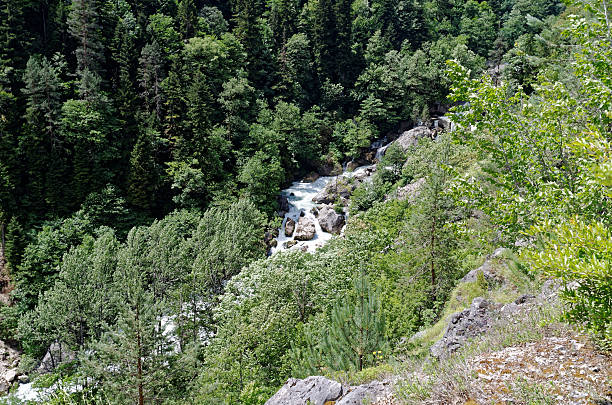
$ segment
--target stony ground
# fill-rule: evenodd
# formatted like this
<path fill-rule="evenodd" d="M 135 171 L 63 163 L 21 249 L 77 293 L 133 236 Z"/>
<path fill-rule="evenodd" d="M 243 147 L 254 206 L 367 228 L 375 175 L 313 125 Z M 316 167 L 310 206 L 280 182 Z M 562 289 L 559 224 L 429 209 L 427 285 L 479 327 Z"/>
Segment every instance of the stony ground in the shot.
<path fill-rule="evenodd" d="M 546 337 L 539 341 L 508 347 L 496 352 L 476 356 L 471 363 L 477 377 L 474 383 L 479 389 L 478 396 L 471 401 L 477 404 L 513 404 L 535 402 L 573 405 L 612 404 L 612 358 L 596 349 L 584 335 L 574 333 L 561 337 Z"/>

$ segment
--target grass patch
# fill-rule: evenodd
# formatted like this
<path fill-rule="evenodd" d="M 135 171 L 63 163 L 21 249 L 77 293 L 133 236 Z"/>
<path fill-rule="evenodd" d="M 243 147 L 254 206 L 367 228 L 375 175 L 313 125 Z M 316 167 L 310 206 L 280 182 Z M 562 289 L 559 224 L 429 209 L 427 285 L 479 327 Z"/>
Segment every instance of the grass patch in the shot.
<path fill-rule="evenodd" d="M 490 271 L 497 275 L 498 283 L 489 283 L 480 272 L 475 282 L 460 283 L 455 287 L 438 321 L 428 328 L 421 332 L 420 336 L 404 348 L 403 355 L 410 357 L 422 357 L 426 356 L 430 347 L 443 336 L 450 316 L 456 313 L 467 309 L 475 298 L 482 297 L 493 302 L 503 304 L 512 302 L 524 294 L 532 293 L 539 290 L 540 286 L 537 281 L 530 276 L 510 252 L 506 252 L 501 257 L 489 259 Z"/>
<path fill-rule="evenodd" d="M 556 403 L 551 393 L 551 387 L 546 384 L 541 384 L 528 381 L 524 378 L 520 378 L 511 384 L 508 384 L 508 389 L 516 400 L 516 405 L 553 405 Z"/>

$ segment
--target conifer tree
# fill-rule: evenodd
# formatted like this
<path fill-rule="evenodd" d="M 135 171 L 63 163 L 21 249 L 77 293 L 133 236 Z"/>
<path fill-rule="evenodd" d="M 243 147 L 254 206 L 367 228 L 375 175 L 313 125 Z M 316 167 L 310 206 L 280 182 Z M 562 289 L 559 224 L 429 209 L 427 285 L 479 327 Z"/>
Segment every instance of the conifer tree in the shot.
<path fill-rule="evenodd" d="M 319 0 L 315 12 L 315 18 L 313 30 L 313 45 L 315 56 L 315 60 L 319 77 L 319 81 L 323 83 L 327 80 L 334 82 L 337 80 L 335 73 L 336 69 L 336 64 L 335 60 L 336 52 L 336 42 L 338 34 L 335 17 L 334 0 Z"/>
<path fill-rule="evenodd" d="M 163 118 L 162 113 L 163 97 L 162 82 L 165 77 L 164 66 L 164 62 L 158 42 L 154 40 L 151 44 L 145 45 L 140 55 L 138 72 L 139 82 L 142 91 L 141 95 L 144 101 L 146 111 L 155 113 L 157 121 L 161 123 Z"/>
<path fill-rule="evenodd" d="M 374 353 L 382 352 L 386 349 L 385 334 L 385 322 L 378 293 L 370 284 L 363 270 L 355 281 L 354 288 L 355 298 L 345 298 L 343 302 L 337 303 L 332 310 L 330 326 L 328 332 L 324 337 L 323 351 L 330 355 L 330 364 L 337 370 L 347 370 L 352 369 L 360 371 L 365 367 L 373 364 Z"/>
<path fill-rule="evenodd" d="M 128 201 L 133 205 L 148 212 L 153 208 L 155 199 L 154 193 L 158 182 L 159 173 L 157 167 L 154 157 L 155 148 L 154 143 L 159 134 L 152 127 L 151 118 L 149 121 L 140 128 L 139 134 L 131 153 L 128 180 Z"/>
<path fill-rule="evenodd" d="M 179 23 L 180 31 L 183 37 L 183 39 L 187 39 L 193 37 L 195 33 L 198 21 L 198 17 L 196 7 L 194 0 L 181 0 L 178 4 L 177 19 Z"/>
<path fill-rule="evenodd" d="M 450 138 L 444 136 L 438 142 L 433 143 L 427 158 L 425 156 L 428 174 L 425 185 L 420 195 L 420 200 L 412 217 L 407 226 L 409 238 L 414 249 L 414 255 L 416 266 L 421 269 L 422 274 L 429 274 L 432 298 L 444 298 L 451 287 L 452 280 L 454 280 L 456 267 L 453 256 L 453 251 L 456 247 L 457 239 L 452 230 L 448 225 L 455 211 L 452 200 L 446 191 L 449 174 L 445 166 L 450 162 L 451 150 Z"/>
<path fill-rule="evenodd" d="M 47 209 L 64 211 L 61 181 L 65 179 L 67 167 L 65 159 L 65 149 L 59 132 L 63 85 L 60 77 L 63 66 L 62 62 L 57 59 L 52 63 L 46 57 L 35 55 L 28 60 L 24 75 L 25 88 L 23 92 L 27 98 L 24 133 L 21 150 L 26 160 L 30 163 L 27 168 L 29 182 L 28 186 L 32 192 L 31 199 L 34 209 L 43 209 L 45 201 Z"/>
<path fill-rule="evenodd" d="M 322 373 L 326 371 L 340 371 L 353 370 L 360 371 L 364 368 L 374 365 L 376 360 L 383 356 L 387 349 L 387 343 L 385 335 L 386 326 L 378 291 L 371 286 L 365 271 L 361 271 L 354 281 L 353 290 L 343 300 L 338 300 L 332 309 L 330 322 L 322 333 L 309 328 L 304 331 L 304 341 L 302 347 L 293 344 L 291 353 L 295 371 L 305 376 L 314 373 Z"/>
<path fill-rule="evenodd" d="M 164 375 L 167 368 L 164 364 L 171 346 L 165 339 L 163 332 L 159 327 L 159 303 L 154 300 L 154 296 L 149 287 L 151 264 L 148 257 L 148 231 L 143 228 L 134 228 L 128 236 L 125 247 L 119 252 L 117 267 L 114 280 L 114 284 L 120 293 L 118 300 L 117 324 L 99 340 L 91 352 L 85 354 L 85 362 L 88 375 L 94 376 L 100 384 L 100 389 L 117 403 L 131 403 L 141 405 L 163 399 L 167 381 Z"/>
<path fill-rule="evenodd" d="M 100 24 L 100 6 L 98 0 L 73 0 L 71 9 L 68 18 L 69 33 L 78 41 L 78 46 L 76 50 L 77 66 L 77 73 L 81 74 L 86 70 L 93 72 L 99 72 L 102 67 L 104 59 L 104 46 L 102 38 L 102 27 Z"/>

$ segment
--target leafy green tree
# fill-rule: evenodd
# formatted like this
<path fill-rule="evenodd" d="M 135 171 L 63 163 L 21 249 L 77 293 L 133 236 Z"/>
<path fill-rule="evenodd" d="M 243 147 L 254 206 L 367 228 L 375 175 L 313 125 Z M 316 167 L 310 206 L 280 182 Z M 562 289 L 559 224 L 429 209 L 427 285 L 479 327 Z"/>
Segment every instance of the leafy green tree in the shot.
<path fill-rule="evenodd" d="M 107 228 L 101 230 L 98 238 L 86 237 L 81 245 L 73 248 L 64 255 L 56 284 L 42 295 L 35 310 L 19 324 L 19 331 L 25 346 L 30 353 L 46 349 L 53 341 L 57 341 L 75 350 L 83 350 L 91 338 L 99 339 L 107 326 L 113 324 L 115 315 L 114 300 L 115 289 L 111 288 L 119 246 L 112 231 Z"/>
<path fill-rule="evenodd" d="M 112 179 L 112 174 L 106 168 L 106 163 L 116 157 L 116 151 L 110 142 L 110 129 L 104 105 L 97 105 L 84 100 L 67 100 L 62 107 L 62 116 L 60 130 L 63 138 L 74 146 L 72 188 L 71 192 L 75 202 L 81 202 L 90 192 L 99 190 Z"/>
<path fill-rule="evenodd" d="M 284 172 L 280 164 L 278 157 L 274 156 L 268 157 L 263 151 L 259 151 L 247 161 L 241 169 L 237 180 L 245 185 L 244 190 L 246 197 L 250 199 L 265 212 L 270 214 L 274 212 L 274 199 L 280 192 L 280 186 L 284 179 Z"/>
<path fill-rule="evenodd" d="M 359 118 L 356 120 L 348 120 L 344 122 L 340 122 L 336 124 L 333 135 L 340 143 L 349 158 L 354 159 L 358 158 L 363 149 L 370 146 L 371 141 L 374 137 L 375 131 L 368 122 Z"/>
<path fill-rule="evenodd" d="M 151 39 L 150 43 L 157 42 L 162 56 L 166 62 L 172 61 L 178 54 L 182 46 L 181 41 L 181 36 L 174 27 L 175 20 L 172 16 L 161 14 L 153 14 L 149 16 L 149 22 L 146 28 L 147 33 Z"/>
<path fill-rule="evenodd" d="M 496 35 L 497 18 L 486 1 L 481 2 L 477 2 L 473 0 L 468 0 L 465 4 L 460 26 L 462 34 L 467 35 L 468 46 L 471 51 L 483 56 L 487 56 L 493 45 Z"/>
<path fill-rule="evenodd" d="M 219 96 L 219 100 L 225 112 L 225 125 L 229 133 L 233 145 L 238 148 L 244 143 L 245 139 L 248 135 L 249 127 L 249 123 L 253 121 L 256 105 L 255 89 L 249 83 L 246 77 L 234 77 L 223 84 L 223 91 Z"/>
<path fill-rule="evenodd" d="M 288 102 L 295 102 L 301 106 L 304 107 L 313 102 L 316 96 L 315 86 L 313 84 L 314 76 L 310 42 L 307 36 L 301 32 L 292 36 L 288 39 L 279 53 L 278 57 L 279 73 L 280 77 L 276 89 L 279 98 Z"/>
<path fill-rule="evenodd" d="M 205 35 L 211 35 L 219 37 L 223 34 L 228 32 L 229 26 L 228 22 L 226 21 L 222 12 L 219 8 L 212 6 L 205 6 L 200 9 L 199 18 L 199 23 L 200 31 L 204 31 Z"/>
<path fill-rule="evenodd" d="M 88 219 L 82 215 L 76 215 L 52 226 L 46 224 L 36 235 L 34 240 L 25 247 L 20 264 L 13 272 L 14 280 L 17 288 L 14 294 L 15 300 L 21 311 L 24 312 L 35 307 L 39 294 L 51 288 L 57 278 L 58 270 L 63 256 L 71 246 L 79 245 L 85 236 L 91 232 L 90 223 Z"/>

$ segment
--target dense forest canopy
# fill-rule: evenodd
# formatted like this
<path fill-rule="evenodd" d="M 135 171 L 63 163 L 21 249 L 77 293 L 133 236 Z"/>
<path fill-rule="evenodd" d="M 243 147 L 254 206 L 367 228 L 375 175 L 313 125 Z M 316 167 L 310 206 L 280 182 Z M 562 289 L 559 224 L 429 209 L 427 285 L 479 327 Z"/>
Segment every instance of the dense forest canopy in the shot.
<path fill-rule="evenodd" d="M 0 338 L 23 350 L 22 369 L 33 372 L 50 346 L 60 343 L 73 354 L 71 361 L 54 370 L 54 378 L 95 383 L 70 399 L 87 403 L 223 403 L 262 404 L 290 376 L 364 369 L 396 354 L 405 338 L 438 320 L 455 282 L 496 246 L 526 246 L 521 259 L 539 272 L 571 280 L 562 263 L 593 271 L 585 293 L 610 285 L 601 265 L 611 260 L 607 245 L 590 242 L 610 239 L 610 30 L 605 3 L 563 4 L 555 0 L 266 0 L 56 1 L 0 0 L 0 289 L 9 296 L 8 305 L 0 304 Z M 389 147 L 371 180 L 354 188 L 348 207 L 335 200 L 334 210 L 351 212 L 346 232 L 313 254 L 290 250 L 266 259 L 268 234 L 280 226 L 278 196 L 282 187 L 310 172 L 338 173 L 346 162 L 362 162 L 372 142 L 450 111 L 456 129 L 404 148 Z M 610 339 L 609 305 L 572 297 L 571 320 L 593 318 L 587 328 L 603 339 Z M 399 187 L 424 182 L 417 201 L 394 199 Z M 570 237 L 583 234 L 583 245 Z"/>

